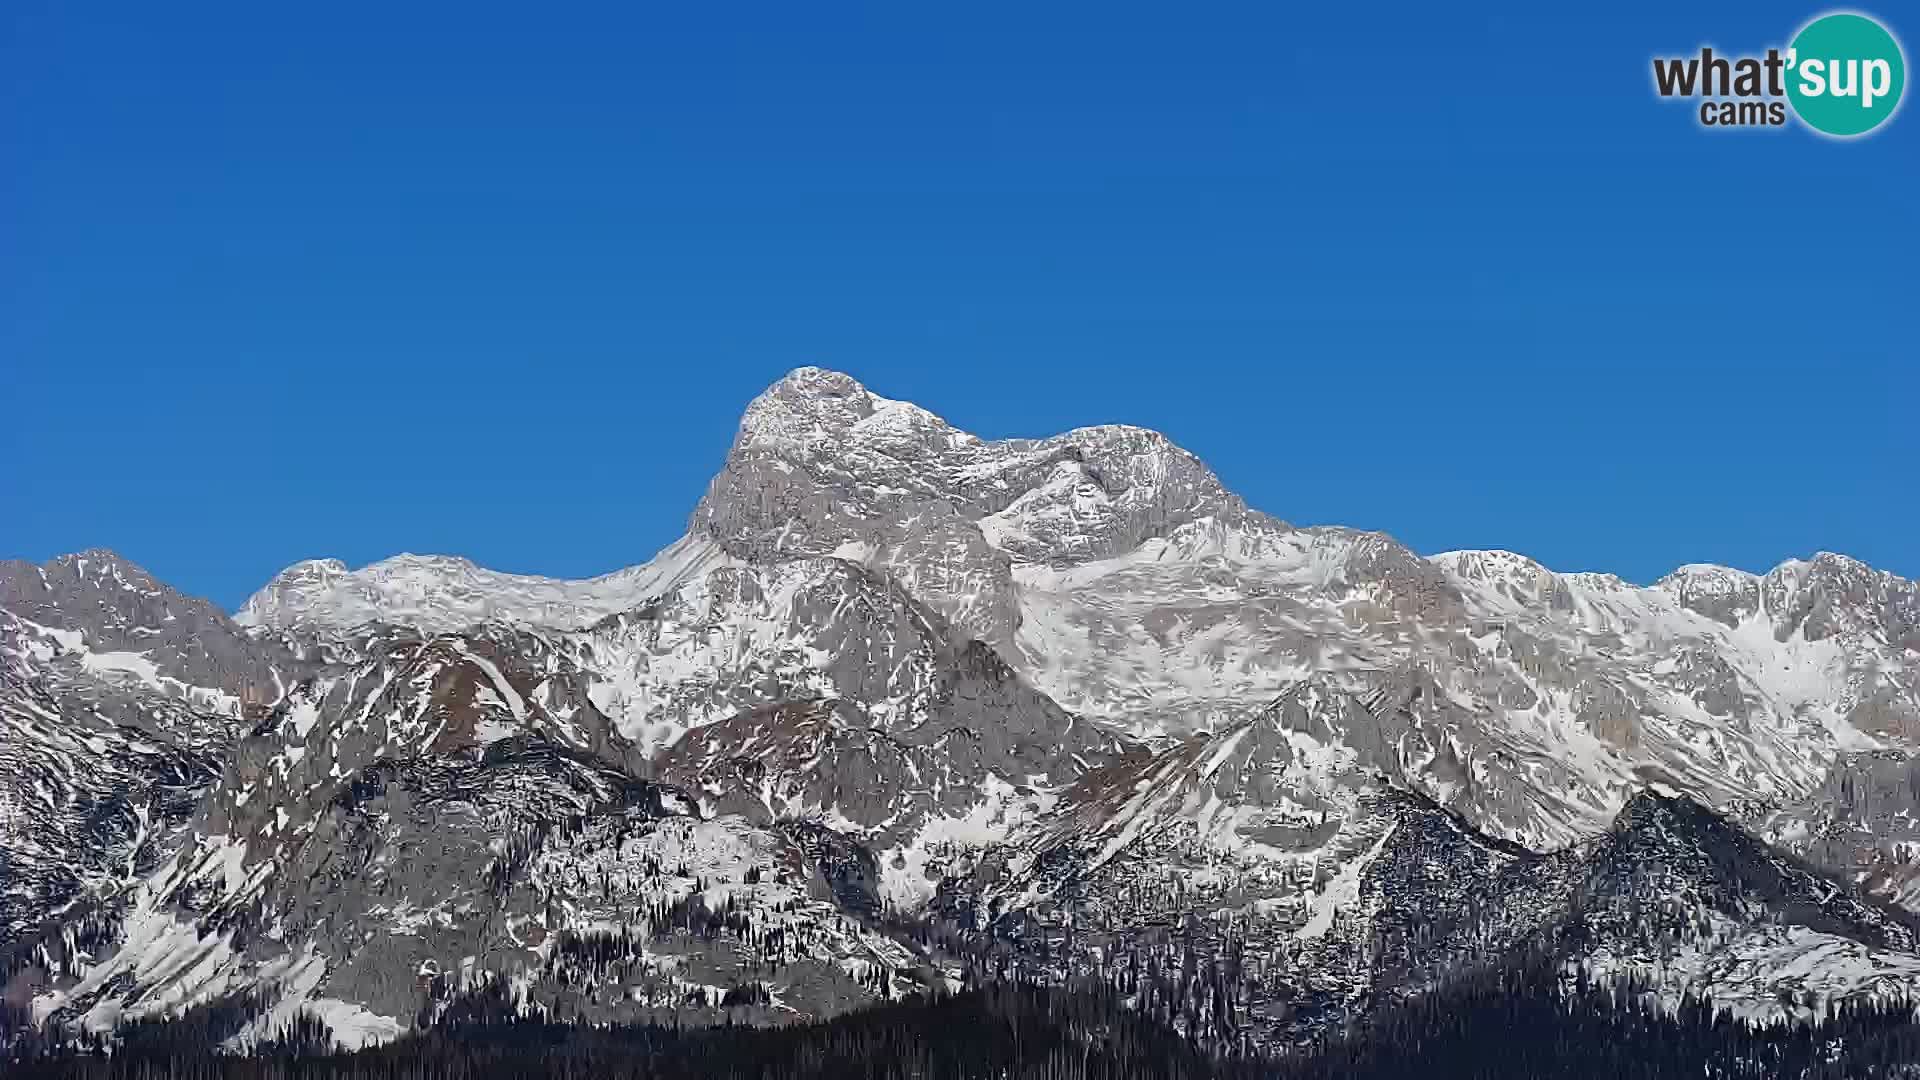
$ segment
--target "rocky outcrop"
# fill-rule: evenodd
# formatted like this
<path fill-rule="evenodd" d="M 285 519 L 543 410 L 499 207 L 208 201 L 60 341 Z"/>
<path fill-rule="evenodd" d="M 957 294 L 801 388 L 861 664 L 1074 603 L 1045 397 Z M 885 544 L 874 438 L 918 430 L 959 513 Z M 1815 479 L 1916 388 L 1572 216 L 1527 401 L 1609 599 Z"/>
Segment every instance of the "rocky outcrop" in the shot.
<path fill-rule="evenodd" d="M 500 574 L 454 557 L 403 555 L 355 570 L 325 559 L 290 567 L 231 619 L 103 551 L 0 571 L 0 958 L 43 1020 L 98 1029 L 248 987 L 325 1016 L 342 1042 L 388 1038 L 462 989 L 489 984 L 517 1005 L 591 1019 L 811 1017 L 987 971 L 1104 979 L 1198 1035 L 1281 1043 L 1344 1021 L 1506 949 L 1543 943 L 1602 970 L 1654 970 L 1662 993 L 1701 992 L 1756 1016 L 1814 997 L 1875 995 L 1915 971 L 1908 923 L 1848 890 L 1854 882 L 1915 904 L 1910 776 L 1920 736 L 1914 584 L 1827 553 L 1764 574 L 1690 565 L 1646 589 L 1605 574 L 1559 573 L 1509 551 L 1416 554 L 1383 533 L 1292 525 L 1248 508 L 1193 456 L 1152 431 L 1106 425 L 1039 439 L 983 440 L 833 372 L 802 368 L 756 398 L 685 536 L 648 563 L 582 582 Z M 1728 819 L 1837 873 L 1835 881 L 1749 838 Z"/>

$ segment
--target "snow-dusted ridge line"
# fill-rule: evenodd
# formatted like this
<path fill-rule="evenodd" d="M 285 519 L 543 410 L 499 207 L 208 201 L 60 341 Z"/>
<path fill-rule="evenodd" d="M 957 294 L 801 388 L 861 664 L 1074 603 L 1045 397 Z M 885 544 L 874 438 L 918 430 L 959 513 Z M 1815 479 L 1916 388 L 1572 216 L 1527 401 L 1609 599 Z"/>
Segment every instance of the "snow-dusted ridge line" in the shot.
<path fill-rule="evenodd" d="M 577 628 L 641 604 L 682 579 L 729 561 L 723 552 L 693 536 L 669 546 L 648 562 L 589 579 L 563 579 L 492 571 L 460 556 L 401 554 L 352 570 L 337 559 L 306 560 L 288 567 L 247 600 L 233 616 L 235 622 L 248 627 L 317 627 L 344 631 L 373 621 L 409 626 L 428 632 L 450 632 L 492 620 L 562 628 Z"/>
<path fill-rule="evenodd" d="M 0 808 L 17 807 L 41 886 L 0 895 L 0 918 L 37 927 L 96 820 L 118 829 L 111 859 L 81 883 L 106 896 L 203 866 L 185 903 L 135 906 L 120 938 L 166 944 L 117 962 L 134 982 L 56 972 L 59 1020 L 279 977 L 376 1025 L 417 1014 L 421 978 L 460 971 L 588 986 L 606 973 L 556 943 L 563 933 L 613 933 L 732 909 L 770 959 L 827 961 L 769 992 L 787 1014 L 887 997 L 919 964 L 855 915 L 947 911 L 977 884 L 968 919 L 994 908 L 1129 934 L 1194 913 L 1342 994 L 1365 983 L 1370 926 L 1438 912 L 1503 871 L 1530 865 L 1530 899 L 1494 888 L 1484 906 L 1506 922 L 1557 908 L 1574 858 L 1648 787 L 1685 797 L 1884 897 L 1920 904 L 1920 793 L 1920 596 L 1908 582 L 1827 553 L 1758 574 L 1691 564 L 1645 587 L 1602 573 L 1556 573 L 1510 551 L 1461 551 L 1421 558 L 1382 533 L 1293 525 L 1248 509 L 1190 454 L 1145 429 L 1108 425 L 1044 439 L 985 441 L 832 372 L 803 368 L 757 397 L 685 537 L 648 563 L 580 582 L 492 572 L 461 558 L 404 555 L 355 570 L 331 559 L 292 566 L 229 620 L 105 552 L 0 568 L 0 660 Z M 1767 1001 L 1778 971 L 1920 951 L 1749 936 L 1737 968 L 1703 963 L 1694 978 Z M 696 990 L 711 1005 L 728 977 L 647 946 L 644 931 L 629 994 L 576 1001 L 608 1020 Z M 183 760 L 208 794 L 164 806 L 115 799 L 122 776 L 157 791 Z M 1649 827 L 1641 850 L 1686 857 Z M 1681 860 L 1671 880 L 1711 886 Z M 70 783 L 38 783 L 51 757 Z"/>
<path fill-rule="evenodd" d="M 462 556 L 401 553 L 353 570 L 337 559 L 310 559 L 289 565 L 231 615 L 236 624 L 251 627 L 316 626 L 347 630 L 373 621 L 408 626 L 428 632 L 450 632 L 493 620 L 564 629 L 577 628 L 645 602 L 686 573 L 728 562 L 726 556 L 698 537 L 689 534 L 647 562 L 591 578 L 559 578 L 489 570 Z M 1755 585 L 1781 573 L 1800 571 L 1817 559 L 1830 559 L 1904 581 L 1843 554 L 1822 551 L 1807 559 L 1787 559 L 1765 574 L 1717 564 L 1687 563 L 1645 586 L 1606 573 L 1554 571 L 1527 556 L 1503 549 L 1455 549 L 1424 556 L 1428 561 L 1457 573 L 1464 564 L 1493 562 L 1555 578 L 1617 583 L 1621 588 L 1679 593 L 1690 588 L 1732 588 Z M 834 554 L 858 562 L 866 561 L 858 544 L 847 544 Z"/>
<path fill-rule="evenodd" d="M 1106 424 L 1043 439 L 980 440 L 921 407 L 879 396 L 843 374 L 803 367 L 774 384 L 747 407 L 725 465 L 692 515 L 687 536 L 646 565 L 581 582 L 491 574 L 463 561 L 411 557 L 341 574 L 336 564 L 302 564 L 249 603 L 242 620 L 339 630 L 371 619 L 441 633 L 491 620 L 566 631 L 655 600 L 718 570 L 822 558 L 843 559 L 894 582 L 965 637 L 981 640 L 1052 701 L 1098 725 L 1154 745 L 1232 726 L 1309 676 L 1363 692 L 1424 670 L 1452 707 L 1400 749 L 1425 790 L 1496 835 L 1532 846 L 1560 845 L 1597 830 L 1646 775 L 1664 776 L 1719 807 L 1743 797 L 1790 801 L 1809 795 L 1842 756 L 1902 744 L 1920 725 L 1920 588 L 1830 552 L 1785 562 L 1763 575 L 1700 563 L 1683 566 L 1647 587 L 1601 573 L 1557 573 L 1519 554 L 1494 550 L 1417 555 L 1384 534 L 1327 526 L 1299 528 L 1248 508 L 1191 454 L 1149 430 Z M 589 695 L 599 708 L 637 721 L 648 671 L 691 673 L 688 656 L 597 658 Z M 798 626 L 766 625 L 753 631 L 761 646 L 806 636 Z M 655 718 L 649 728 L 671 735 L 689 725 Z"/>
<path fill-rule="evenodd" d="M 1133 550 L 1140 526 L 1122 527 L 1119 551 L 1097 550 L 1113 538 L 1087 534 L 1086 522 L 1139 515 L 1144 497 L 1159 515 L 1174 501 L 1173 520 L 1208 524 L 1229 543 L 1260 545 L 1267 537 L 1235 535 L 1248 517 L 1256 535 L 1284 523 L 1244 507 L 1195 456 L 1154 430 L 1121 424 L 1090 425 L 1050 437 L 989 441 L 954 427 L 924 407 L 878 395 L 845 375 L 812 366 L 793 371 L 747 406 L 732 446 L 735 459 L 777 458 L 779 474 L 825 467 L 828 481 L 844 466 L 873 474 L 844 476 L 876 513 L 930 499 L 955 503 L 981 542 L 972 556 L 1010 558 L 1016 564 L 1081 563 Z M 376 620 L 441 633 L 492 619 L 571 629 L 634 606 L 684 577 L 761 546 L 788 552 L 806 523 L 769 518 L 747 525 L 723 509 L 726 472 L 701 504 L 689 533 L 649 561 L 593 578 L 567 579 L 492 571 L 460 556 L 403 553 L 353 570 L 337 559 L 310 559 L 289 566 L 246 601 L 233 617 L 244 626 L 344 628 Z M 1707 563 L 1682 565 L 1650 586 L 1634 586 L 1609 574 L 1555 572 L 1513 551 L 1467 549 L 1432 554 L 1427 561 L 1455 572 L 1475 565 L 1566 580 L 1724 594 L 1828 560 L 1877 574 L 1855 560 L 1829 552 L 1784 561 L 1766 575 Z M 814 554 L 836 553 L 907 570 L 874 537 L 837 537 Z M 964 610 L 993 603 L 977 581 L 956 605 Z M 1308 530 L 1363 538 L 1377 535 L 1324 526 Z M 763 532 L 752 543 L 742 539 L 747 529 Z"/>

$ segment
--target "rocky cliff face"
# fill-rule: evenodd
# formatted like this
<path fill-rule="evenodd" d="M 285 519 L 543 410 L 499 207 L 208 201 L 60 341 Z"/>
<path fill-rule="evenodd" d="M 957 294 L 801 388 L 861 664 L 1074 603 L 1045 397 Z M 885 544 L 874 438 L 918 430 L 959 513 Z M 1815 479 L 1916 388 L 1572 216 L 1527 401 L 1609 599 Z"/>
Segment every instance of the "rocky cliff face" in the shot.
<path fill-rule="evenodd" d="M 1037 440 L 984 441 L 835 373 L 802 368 L 755 399 L 686 536 L 648 563 L 582 583 L 499 574 L 454 558 L 403 556 L 356 571 L 326 559 L 290 567 L 230 618 L 103 552 L 0 568 L 0 983 L 47 1023 L 98 1028 L 260 986 L 279 995 L 269 1024 L 313 1010 L 349 1043 L 391 1036 L 463 989 L 493 982 L 525 1006 L 596 1020 L 665 1014 L 777 1021 L 997 971 L 1110 979 L 1148 1009 L 1211 1038 L 1268 1042 L 1297 1038 L 1509 949 L 1542 942 L 1601 969 L 1659 967 L 1665 990 L 1707 993 L 1755 1014 L 1906 985 L 1916 952 L 1904 916 L 1854 892 L 1911 902 L 1920 700 L 1920 589 L 1831 553 L 1761 574 L 1691 565 L 1646 588 L 1490 550 L 1421 557 L 1381 533 L 1293 526 L 1245 507 L 1194 457 L 1149 430 L 1104 426 Z"/>

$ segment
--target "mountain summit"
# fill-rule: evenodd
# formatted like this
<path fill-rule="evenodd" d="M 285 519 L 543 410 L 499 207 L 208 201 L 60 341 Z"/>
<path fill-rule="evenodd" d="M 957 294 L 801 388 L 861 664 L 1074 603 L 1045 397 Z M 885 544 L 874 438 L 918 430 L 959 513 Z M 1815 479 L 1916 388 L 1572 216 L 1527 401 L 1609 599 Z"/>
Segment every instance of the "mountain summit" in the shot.
<path fill-rule="evenodd" d="M 305 1010 L 352 1044 L 390 1037 L 464 992 L 493 988 L 520 1007 L 600 1021 L 684 1015 L 775 1022 L 1003 972 L 1121 984 L 1193 1033 L 1284 1043 L 1519 947 L 1554 949 L 1598 970 L 1639 971 L 1653 937 L 1690 950 L 1690 966 L 1659 968 L 1662 993 L 1703 994 L 1757 1015 L 1789 1008 L 1809 957 L 1832 959 L 1829 997 L 1877 996 L 1920 966 L 1910 926 L 1920 811 L 1920 589 L 1831 553 L 1758 574 L 1690 565 L 1643 589 L 1602 574 L 1561 574 L 1510 551 L 1461 551 L 1423 558 L 1381 533 L 1293 525 L 1249 508 L 1193 456 L 1151 430 L 1105 425 L 1039 439 L 983 440 L 837 373 L 804 367 L 757 396 L 682 538 L 646 563 L 583 582 L 498 573 L 454 557 L 402 555 L 356 570 L 328 558 L 290 566 L 231 618 L 102 551 L 0 569 L 0 988 L 50 1026 L 95 1029 L 259 989 L 276 1002 L 241 1042 Z M 1677 898 L 1654 914 L 1636 900 L 1652 891 Z"/>
<path fill-rule="evenodd" d="M 1455 704 L 1440 728 L 1415 732 L 1404 752 L 1411 783 L 1498 835 L 1541 846 L 1591 835 L 1647 777 L 1671 777 L 1715 803 L 1806 798 L 1838 757 L 1920 737 L 1920 587 L 1835 554 L 1787 563 L 1763 576 L 1703 564 L 1684 567 L 1646 589 L 1598 574 L 1559 574 L 1512 552 L 1466 550 L 1423 558 L 1381 533 L 1298 527 L 1246 507 L 1195 457 L 1151 430 L 1103 425 L 1042 439 L 980 440 L 916 405 L 880 397 L 846 374 L 802 367 L 749 404 L 724 466 L 693 513 L 687 536 L 648 564 L 582 583 L 522 577 L 405 556 L 345 575 L 325 564 L 300 563 L 246 604 L 242 623 L 341 629 L 376 620 L 443 632 L 495 618 L 560 629 L 579 628 L 715 567 L 805 557 L 844 559 L 888 577 L 966 636 L 979 639 L 1063 707 L 1150 743 L 1222 728 L 1314 673 L 1362 692 L 1424 670 Z M 1473 763 L 1471 785 L 1442 776 L 1454 761 Z"/>

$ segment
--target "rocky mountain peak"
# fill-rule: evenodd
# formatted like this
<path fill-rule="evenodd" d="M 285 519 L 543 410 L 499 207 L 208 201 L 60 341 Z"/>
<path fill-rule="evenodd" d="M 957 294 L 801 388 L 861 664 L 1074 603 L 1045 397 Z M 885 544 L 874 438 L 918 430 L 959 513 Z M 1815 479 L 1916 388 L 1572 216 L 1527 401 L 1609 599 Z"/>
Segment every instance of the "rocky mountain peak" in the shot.
<path fill-rule="evenodd" d="M 1607 574 L 1558 573 L 1513 551 L 1460 551 L 1423 558 L 1385 534 L 1332 526 L 1295 527 L 1249 509 L 1198 459 L 1156 431 L 1108 424 L 1041 438 L 985 440 L 836 372 L 804 367 L 755 398 L 685 537 L 644 564 L 581 582 L 497 572 L 460 557 L 405 554 L 358 568 L 324 558 L 289 566 L 230 620 L 106 551 L 0 567 L 0 807 L 0 893 L 0 946 L 82 894 L 101 898 L 118 952 L 63 959 L 34 1006 L 60 1025 L 198 1000 L 177 972 L 229 987 L 278 986 L 353 1030 L 393 1035 L 422 1007 L 415 973 L 463 971 L 528 987 L 596 1021 L 635 1017 L 660 1002 L 717 1007 L 731 978 L 762 980 L 786 1014 L 819 1015 L 883 996 L 942 963 L 869 916 L 964 918 L 1044 979 L 1245 956 L 1264 970 L 1218 972 L 1275 1031 L 1359 1016 L 1376 990 L 1400 993 L 1580 919 L 1592 958 L 1634 963 L 1650 896 L 1692 896 L 1685 926 L 1713 925 L 1688 991 L 1765 1004 L 1810 961 L 1841 970 L 1840 991 L 1861 994 L 1889 971 L 1920 971 L 1911 941 L 1727 819 L 1756 823 L 1839 878 L 1904 889 L 1913 845 L 1909 767 L 1920 748 L 1919 606 L 1911 583 L 1828 552 L 1755 575 L 1693 564 L 1644 589 Z M 1100 957 L 1073 959 L 1082 928 L 1097 931 Z M 603 1000 L 605 967 L 613 957 L 629 982 Z M 1821 913 L 1780 931 L 1784 908 Z M 1195 956 L 1166 951 L 1174 925 Z"/>
<path fill-rule="evenodd" d="M 999 646 L 1011 644 L 1020 620 L 1014 595 L 1014 567 L 1024 564 L 1073 566 L 1129 552 L 1143 542 L 1204 519 L 1240 522 L 1248 511 L 1200 461 L 1158 433 L 1117 425 L 1084 428 L 1043 439 L 986 440 L 959 430 L 925 408 L 876 396 L 848 375 L 805 367 L 776 383 L 749 405 L 728 460 L 691 517 L 690 532 L 709 539 L 734 558 L 758 560 L 824 555 L 853 558 L 883 568 L 967 633 Z"/>
<path fill-rule="evenodd" d="M 76 589 L 106 589 L 154 594 L 167 588 L 136 563 L 107 548 L 97 547 L 75 553 L 59 555 L 36 567 L 32 564 L 16 561 L 7 562 L 12 577 L 32 566 L 52 587 Z"/>
<path fill-rule="evenodd" d="M 1761 582 L 1761 592 L 1768 612 L 1775 618 L 1776 636 L 1783 641 L 1797 632 L 1813 642 L 1840 635 L 1867 635 L 1906 651 L 1920 651 L 1920 585 L 1846 556 L 1822 551 L 1808 560 L 1790 560 L 1773 569 Z"/>
<path fill-rule="evenodd" d="M 69 633 L 75 654 L 86 653 L 92 664 L 174 676 L 192 685 L 235 689 L 242 656 L 257 656 L 273 647 L 245 641 L 243 633 L 219 608 L 204 599 L 188 596 L 160 582 L 139 565 L 105 549 L 94 549 L 35 564 L 19 561 L 0 562 L 0 608 L 42 626 Z"/>
<path fill-rule="evenodd" d="M 1678 568 L 1655 583 L 1653 587 L 1672 595 L 1681 606 L 1731 627 L 1736 627 L 1759 611 L 1761 582 L 1760 576 L 1732 568 L 1708 564 L 1688 564 Z"/>
<path fill-rule="evenodd" d="M 352 572 L 342 560 L 335 558 L 305 559 L 292 564 L 277 574 L 242 607 L 243 613 L 255 608 L 255 601 L 287 592 L 329 586 Z"/>
<path fill-rule="evenodd" d="M 882 398 L 847 374 L 814 367 L 802 367 L 791 372 L 752 400 L 743 414 L 733 448 L 735 454 L 755 451 L 801 453 L 829 448 L 836 442 L 850 438 L 916 452 L 926 448 L 940 449 L 951 443 L 962 444 L 979 441 L 955 429 L 931 412 L 911 403 Z"/>

